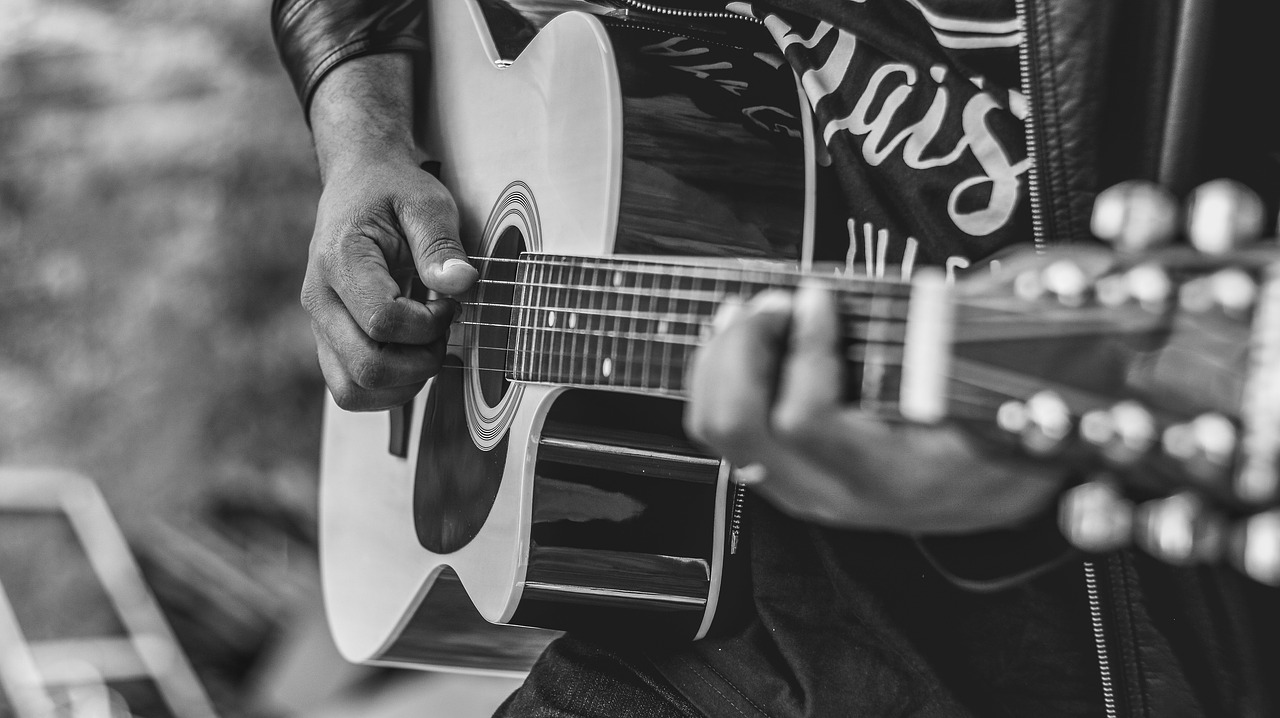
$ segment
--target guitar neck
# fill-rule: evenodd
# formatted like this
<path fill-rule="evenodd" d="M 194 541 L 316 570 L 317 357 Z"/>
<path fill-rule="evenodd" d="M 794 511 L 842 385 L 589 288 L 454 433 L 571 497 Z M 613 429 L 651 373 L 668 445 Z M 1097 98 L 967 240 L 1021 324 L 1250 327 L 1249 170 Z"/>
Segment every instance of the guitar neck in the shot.
<path fill-rule="evenodd" d="M 804 281 L 823 283 L 833 292 L 841 316 L 844 353 L 847 361 L 846 396 L 869 410 L 899 411 L 909 339 L 925 334 L 911 331 L 913 285 L 904 283 L 807 274 L 796 270 L 681 264 L 619 258 L 526 254 L 517 259 L 491 259 L 471 315 L 463 320 L 477 332 L 476 343 L 484 351 L 505 353 L 504 370 L 513 380 L 681 396 L 685 394 L 685 373 L 691 354 L 709 334 L 716 310 L 729 297 L 748 297 L 768 288 L 794 288 Z M 946 322 L 940 317 L 928 322 L 931 332 Z M 915 351 L 935 358 L 946 351 Z M 945 289 L 936 296 L 945 304 Z"/>

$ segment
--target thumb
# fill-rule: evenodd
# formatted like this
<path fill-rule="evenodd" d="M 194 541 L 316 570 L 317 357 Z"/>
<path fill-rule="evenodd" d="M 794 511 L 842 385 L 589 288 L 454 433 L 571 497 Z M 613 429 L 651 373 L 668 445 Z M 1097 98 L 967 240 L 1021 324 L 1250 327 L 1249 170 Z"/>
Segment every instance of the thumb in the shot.
<path fill-rule="evenodd" d="M 424 173 L 422 191 L 414 194 L 397 209 L 397 214 L 412 254 L 416 268 L 425 286 L 430 289 L 448 295 L 458 295 L 470 288 L 478 278 L 478 272 L 470 263 L 459 239 L 459 223 L 457 205 L 448 191 L 437 179 Z"/>

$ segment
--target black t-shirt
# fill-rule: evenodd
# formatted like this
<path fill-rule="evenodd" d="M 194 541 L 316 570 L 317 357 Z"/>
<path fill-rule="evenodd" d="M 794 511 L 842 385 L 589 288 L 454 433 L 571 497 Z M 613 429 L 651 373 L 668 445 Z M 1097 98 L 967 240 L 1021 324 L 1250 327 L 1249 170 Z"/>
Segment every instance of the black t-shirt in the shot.
<path fill-rule="evenodd" d="M 908 276 L 914 267 L 925 263 L 960 270 L 1009 244 L 1031 241 L 1027 186 L 1028 163 L 1023 126 L 1027 106 L 1019 85 L 1018 45 L 1022 34 L 1012 0 L 880 0 L 836 3 L 825 0 L 779 0 L 753 6 L 798 76 L 812 107 L 821 144 L 820 163 L 836 186 L 846 241 L 833 241 L 829 232 L 814 254 L 819 259 L 843 261 L 849 273 L 874 276 Z"/>

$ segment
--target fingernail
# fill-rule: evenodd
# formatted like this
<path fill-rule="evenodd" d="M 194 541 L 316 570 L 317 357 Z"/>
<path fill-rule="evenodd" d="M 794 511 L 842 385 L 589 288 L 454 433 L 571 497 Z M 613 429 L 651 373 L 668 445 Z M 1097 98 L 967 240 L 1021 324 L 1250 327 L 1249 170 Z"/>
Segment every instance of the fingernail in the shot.
<path fill-rule="evenodd" d="M 826 289 L 821 285 L 815 282 L 807 280 L 800 284 L 793 301 L 794 305 L 794 314 L 799 315 L 811 315 L 821 310 L 827 299 L 825 295 Z"/>
<path fill-rule="evenodd" d="M 717 332 L 724 330 L 741 312 L 743 306 L 740 298 L 735 296 L 725 298 L 717 310 L 712 322 L 713 329 Z"/>
<path fill-rule="evenodd" d="M 445 261 L 442 265 L 441 272 L 448 272 L 455 267 L 462 266 L 471 267 L 470 263 L 465 260 L 456 258 L 452 258 Z"/>
<path fill-rule="evenodd" d="M 757 312 L 786 314 L 792 312 L 793 298 L 789 292 L 777 289 L 770 289 L 757 294 L 751 301 L 752 308 Z"/>

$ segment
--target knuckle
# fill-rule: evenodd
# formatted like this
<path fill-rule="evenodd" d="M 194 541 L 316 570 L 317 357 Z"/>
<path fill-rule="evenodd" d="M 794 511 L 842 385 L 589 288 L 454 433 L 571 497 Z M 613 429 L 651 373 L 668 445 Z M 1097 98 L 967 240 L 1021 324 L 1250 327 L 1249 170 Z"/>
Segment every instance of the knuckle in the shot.
<path fill-rule="evenodd" d="M 770 423 L 772 432 L 777 436 L 790 442 L 795 442 L 803 440 L 809 435 L 813 424 L 811 414 L 805 407 L 792 404 L 783 403 L 777 406 L 771 414 Z"/>
<path fill-rule="evenodd" d="M 352 377 L 357 385 L 366 389 L 374 389 L 386 386 L 390 373 L 386 364 L 375 353 L 357 358 L 353 363 L 351 370 Z"/>
<path fill-rule="evenodd" d="M 401 318 L 395 303 L 383 303 L 374 307 L 366 322 L 366 333 L 374 342 L 386 343 L 394 341 L 401 326 Z"/>
<path fill-rule="evenodd" d="M 317 316 L 323 303 L 323 292 L 317 284 L 310 281 L 305 281 L 300 292 L 299 300 L 302 307 L 313 317 Z"/>
<path fill-rule="evenodd" d="M 710 445 L 722 451 L 742 443 L 742 439 L 747 432 L 744 423 L 731 416 L 724 414 L 713 414 L 700 417 L 694 420 L 692 428 L 694 435 Z"/>
<path fill-rule="evenodd" d="M 360 393 L 357 388 L 346 382 L 334 383 L 330 385 L 330 392 L 336 404 L 342 409 L 346 411 L 356 411 L 361 408 Z"/>

